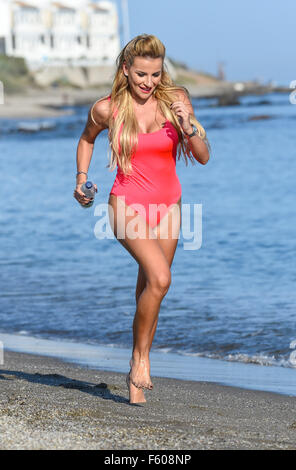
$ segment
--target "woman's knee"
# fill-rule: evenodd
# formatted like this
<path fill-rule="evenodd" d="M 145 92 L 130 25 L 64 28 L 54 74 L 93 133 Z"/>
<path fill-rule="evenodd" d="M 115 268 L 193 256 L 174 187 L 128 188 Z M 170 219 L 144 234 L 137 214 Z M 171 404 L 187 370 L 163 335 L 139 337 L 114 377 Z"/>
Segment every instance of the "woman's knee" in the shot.
<path fill-rule="evenodd" d="M 161 297 L 164 297 L 168 291 L 171 283 L 171 273 L 169 268 L 165 269 L 161 269 L 156 272 L 150 279 L 147 279 L 147 282 L 155 294 Z"/>

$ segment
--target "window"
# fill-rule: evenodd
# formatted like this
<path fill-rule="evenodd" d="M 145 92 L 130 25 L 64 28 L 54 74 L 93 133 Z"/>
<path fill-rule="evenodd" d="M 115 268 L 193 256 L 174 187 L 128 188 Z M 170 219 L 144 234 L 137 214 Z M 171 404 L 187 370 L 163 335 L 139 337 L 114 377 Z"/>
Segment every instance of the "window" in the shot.
<path fill-rule="evenodd" d="M 16 48 L 16 39 L 15 34 L 12 34 L 12 47 L 14 51 Z"/>

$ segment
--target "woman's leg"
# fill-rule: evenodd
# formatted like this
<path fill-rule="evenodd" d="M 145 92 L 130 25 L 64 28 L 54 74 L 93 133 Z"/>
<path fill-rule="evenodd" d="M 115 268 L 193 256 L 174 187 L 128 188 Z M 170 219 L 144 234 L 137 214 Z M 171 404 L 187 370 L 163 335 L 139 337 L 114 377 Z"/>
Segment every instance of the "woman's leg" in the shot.
<path fill-rule="evenodd" d="M 181 223 L 181 198 L 176 205 L 172 206 L 169 211 L 167 215 L 161 220 L 157 227 L 153 229 L 157 236 L 159 244 L 165 256 L 170 267 L 171 267 L 174 257 L 177 246 Z M 136 302 L 138 302 L 140 296 L 146 286 L 146 279 L 145 274 L 141 266 L 139 264 L 137 283 L 135 295 L 136 299 Z M 157 319 L 156 319 L 152 329 L 152 333 L 150 339 L 150 350 L 151 348 L 153 339 L 156 331 L 157 325 Z M 165 229 L 168 229 L 168 237 L 161 238 L 162 235 L 166 234 Z M 134 332 L 134 342 L 135 340 L 135 330 Z"/>
<path fill-rule="evenodd" d="M 122 200 L 111 194 L 108 202 L 113 209 L 113 215 L 110 219 L 111 226 L 117 239 L 130 253 L 142 268 L 146 279 L 146 285 L 138 300 L 134 323 L 134 334 L 135 338 L 134 343 L 131 376 L 132 382 L 138 387 L 151 388 L 149 356 L 151 337 L 157 318 L 161 302 L 169 288 L 170 282 L 170 268 L 156 235 L 143 218 L 139 216 L 136 212 L 126 206 Z M 138 226 L 142 233 L 146 232 L 144 238 L 134 238 L 130 236 L 128 224 L 137 217 Z M 124 234 L 124 238 L 120 238 L 119 235 Z"/>

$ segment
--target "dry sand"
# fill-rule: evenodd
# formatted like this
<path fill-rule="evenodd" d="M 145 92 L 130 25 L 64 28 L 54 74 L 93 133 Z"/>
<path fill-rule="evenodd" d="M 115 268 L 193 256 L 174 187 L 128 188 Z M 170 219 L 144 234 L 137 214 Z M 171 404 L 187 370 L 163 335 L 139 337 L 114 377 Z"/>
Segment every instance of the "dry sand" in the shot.
<path fill-rule="evenodd" d="M 91 89 L 82 90 L 76 89 L 49 88 L 44 90 L 27 89 L 25 94 L 13 95 L 4 94 L 4 103 L 0 105 L 0 118 L 32 119 L 56 117 L 73 113 L 73 111 L 68 109 L 59 109 L 64 106 L 83 105 L 87 105 L 92 103 L 102 96 L 107 95 L 109 90 L 105 88 Z"/>
<path fill-rule="evenodd" d="M 73 111 L 69 109 L 60 109 L 64 106 L 90 105 L 96 101 L 100 97 L 108 95 L 111 90 L 111 85 L 107 87 L 87 88 L 83 89 L 64 87 L 50 87 L 43 89 L 30 88 L 26 89 L 25 93 L 10 95 L 4 92 L 4 103 L 0 104 L 0 118 L 33 119 L 56 117 L 67 114 L 71 114 Z M 225 104 L 236 102 L 236 98 L 232 96 L 238 93 L 235 89 L 236 84 L 231 82 L 217 82 L 206 79 L 206 83 L 192 84 L 187 84 L 186 86 L 190 94 L 191 98 L 214 97 L 220 97 Z M 245 94 L 263 94 L 275 91 L 281 91 L 270 86 L 263 86 L 257 85 L 251 82 L 245 82 Z M 281 89 L 287 93 L 289 90 Z"/>
<path fill-rule="evenodd" d="M 1 449 L 137 449 L 160 450 L 221 449 L 296 449 L 296 398 L 278 394 L 247 390 L 205 382 L 194 382 L 163 378 L 153 378 L 154 390 L 146 393 L 147 403 L 142 405 L 130 405 L 123 374 L 96 370 L 70 364 L 54 358 L 5 351 L 5 364 L 0 367 L 0 409 Z"/>

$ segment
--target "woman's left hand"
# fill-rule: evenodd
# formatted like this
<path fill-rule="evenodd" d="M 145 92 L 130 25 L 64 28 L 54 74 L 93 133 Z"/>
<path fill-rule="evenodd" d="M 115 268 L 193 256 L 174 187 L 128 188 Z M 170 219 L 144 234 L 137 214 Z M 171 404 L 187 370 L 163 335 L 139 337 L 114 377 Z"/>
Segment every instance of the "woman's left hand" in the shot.
<path fill-rule="evenodd" d="M 176 101 L 170 105 L 173 112 L 177 115 L 180 124 L 182 128 L 185 133 L 190 133 L 190 130 L 192 133 L 192 127 L 190 123 L 190 114 L 184 102 L 182 101 Z"/>

